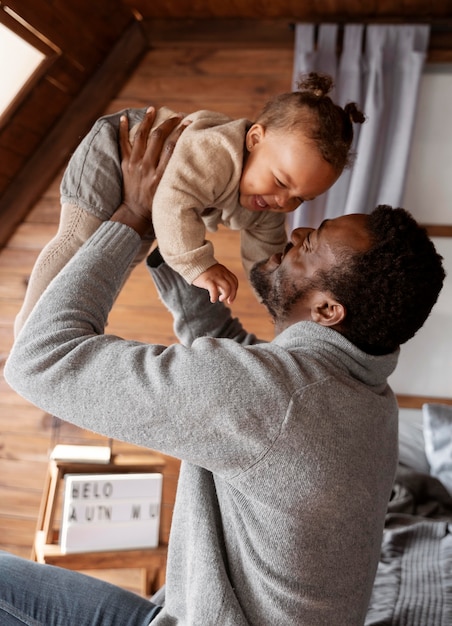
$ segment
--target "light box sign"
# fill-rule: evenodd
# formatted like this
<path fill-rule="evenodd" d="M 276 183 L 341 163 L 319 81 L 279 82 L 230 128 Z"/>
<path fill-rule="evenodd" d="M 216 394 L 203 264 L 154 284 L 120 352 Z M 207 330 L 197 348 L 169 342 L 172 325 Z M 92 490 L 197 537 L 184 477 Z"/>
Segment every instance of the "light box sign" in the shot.
<path fill-rule="evenodd" d="M 65 474 L 65 479 L 63 508 L 60 535 L 60 548 L 62 553 L 66 553 L 151 548 L 158 546 L 162 487 L 163 476 L 159 473 L 136 473 L 132 474 Z"/>

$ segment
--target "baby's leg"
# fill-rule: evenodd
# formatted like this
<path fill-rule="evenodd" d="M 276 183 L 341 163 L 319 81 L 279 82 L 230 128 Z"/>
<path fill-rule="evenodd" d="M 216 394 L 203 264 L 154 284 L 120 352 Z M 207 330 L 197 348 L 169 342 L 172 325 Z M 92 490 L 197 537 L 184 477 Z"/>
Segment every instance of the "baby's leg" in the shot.
<path fill-rule="evenodd" d="M 62 178 L 60 189 L 62 204 L 68 203 L 82 208 L 102 221 L 108 220 L 119 205 L 122 197 L 122 182 L 121 161 L 119 143 L 119 121 L 122 114 L 126 113 L 129 119 L 129 128 L 131 128 L 144 117 L 145 109 L 127 109 L 111 115 L 100 118 L 80 144 L 72 156 Z"/>
<path fill-rule="evenodd" d="M 81 246 L 98 227 L 103 221 L 77 206 L 67 203 L 62 206 L 58 231 L 54 238 L 43 248 L 36 261 L 31 274 L 22 306 L 14 321 L 14 334 L 17 335 L 43 292 L 51 281 L 74 255 Z"/>
<path fill-rule="evenodd" d="M 77 148 L 70 160 L 63 177 L 60 189 L 62 206 L 58 231 L 55 237 L 48 243 L 39 256 L 32 271 L 22 307 L 15 320 L 14 331 L 17 335 L 40 296 L 52 279 L 65 265 L 102 222 L 108 220 L 122 201 L 122 182 L 121 161 L 118 138 L 119 120 L 123 111 L 99 119 Z M 145 109 L 131 109 L 127 112 L 130 128 L 143 118 Z M 142 246 L 130 270 L 146 256 L 152 242 L 147 240 Z"/>

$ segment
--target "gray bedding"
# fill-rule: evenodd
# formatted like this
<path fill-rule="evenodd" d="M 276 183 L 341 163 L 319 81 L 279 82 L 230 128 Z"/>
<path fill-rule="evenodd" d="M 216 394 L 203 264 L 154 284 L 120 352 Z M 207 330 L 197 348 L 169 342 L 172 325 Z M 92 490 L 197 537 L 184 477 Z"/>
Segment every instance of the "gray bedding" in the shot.
<path fill-rule="evenodd" d="M 452 626 L 452 498 L 440 481 L 430 475 L 417 473 L 400 465 L 397 475 L 386 519 L 381 555 L 365 626 Z"/>

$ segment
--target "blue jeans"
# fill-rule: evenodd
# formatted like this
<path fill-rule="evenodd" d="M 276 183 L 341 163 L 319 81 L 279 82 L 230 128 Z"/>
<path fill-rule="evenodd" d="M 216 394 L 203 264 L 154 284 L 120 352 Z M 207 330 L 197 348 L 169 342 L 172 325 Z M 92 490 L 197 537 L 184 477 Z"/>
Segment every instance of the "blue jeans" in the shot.
<path fill-rule="evenodd" d="M 40 564 L 17 557 L 5 552 L 0 552 L 0 626 L 147 626 L 162 609 L 146 599 L 116 586 L 73 571 L 49 565 Z"/>

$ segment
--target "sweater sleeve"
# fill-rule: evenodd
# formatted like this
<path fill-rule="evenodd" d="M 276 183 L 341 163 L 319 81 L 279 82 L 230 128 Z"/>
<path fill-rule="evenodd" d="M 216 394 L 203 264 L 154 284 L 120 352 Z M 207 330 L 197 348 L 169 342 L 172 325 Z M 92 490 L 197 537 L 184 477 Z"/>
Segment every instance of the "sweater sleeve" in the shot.
<path fill-rule="evenodd" d="M 7 381 L 19 394 L 45 411 L 78 426 L 103 435 L 160 451 L 227 476 L 234 475 L 253 465 L 267 450 L 279 433 L 280 422 L 290 401 L 291 392 L 288 383 L 290 364 L 284 365 L 285 352 L 272 344 L 246 345 L 212 336 L 199 337 L 188 347 L 176 343 L 168 347 L 127 340 L 104 332 L 108 315 L 124 276 L 140 244 L 139 236 L 131 228 L 115 222 L 105 222 L 99 228 L 48 286 L 21 331 L 9 356 L 4 372 Z M 224 327 L 226 333 L 246 340 L 242 330 L 230 317 L 230 313 L 217 307 L 219 319 L 206 312 L 207 302 L 196 297 L 179 316 L 182 327 L 185 314 L 193 328 L 192 335 L 204 334 L 206 328 L 214 336 Z M 184 303 L 190 302 L 194 287 L 178 294 Z M 269 375 L 279 378 L 270 390 L 267 380 Z M 223 446 L 226 433 L 234 433 L 229 446 Z M 196 321 L 196 310 L 206 323 Z M 171 307 L 175 311 L 179 305 L 172 302 Z"/>
<path fill-rule="evenodd" d="M 163 261 L 158 248 L 156 248 L 147 259 L 147 266 L 159 293 L 161 299 L 173 317 L 175 333 L 181 343 L 188 346 L 192 344 L 195 339 L 205 336 L 221 338 L 229 338 L 243 345 L 250 345 L 262 342 L 253 334 L 249 333 L 244 330 L 238 318 L 232 317 L 230 309 L 220 302 L 210 303 L 208 291 L 187 284 L 176 272 Z"/>

